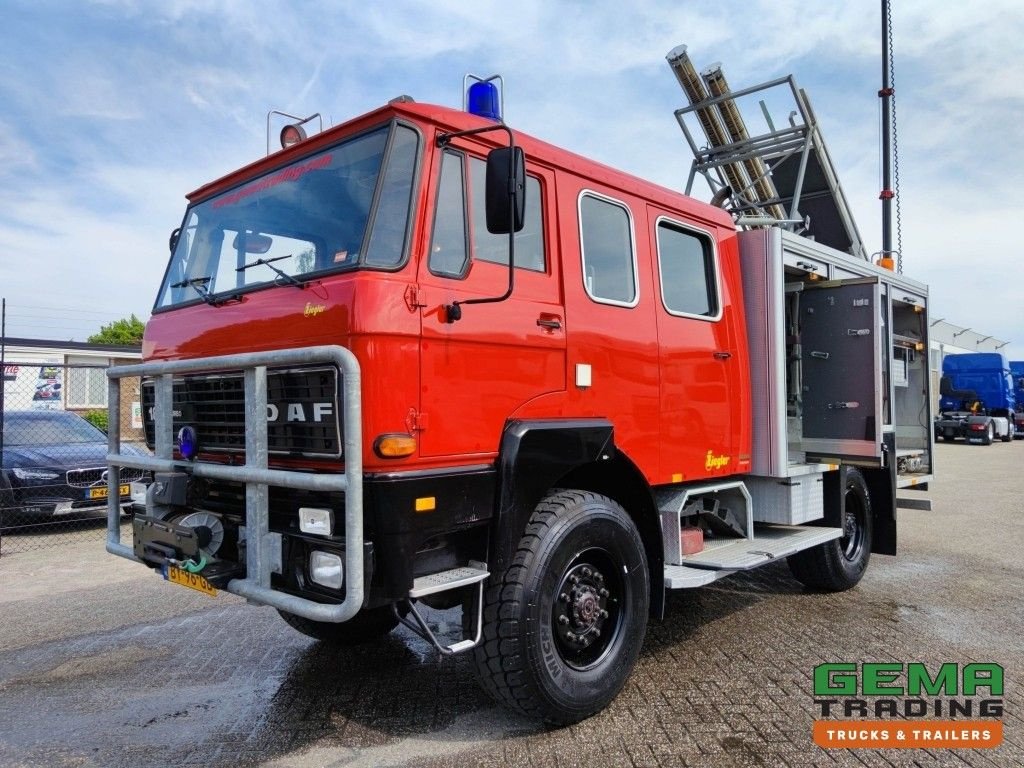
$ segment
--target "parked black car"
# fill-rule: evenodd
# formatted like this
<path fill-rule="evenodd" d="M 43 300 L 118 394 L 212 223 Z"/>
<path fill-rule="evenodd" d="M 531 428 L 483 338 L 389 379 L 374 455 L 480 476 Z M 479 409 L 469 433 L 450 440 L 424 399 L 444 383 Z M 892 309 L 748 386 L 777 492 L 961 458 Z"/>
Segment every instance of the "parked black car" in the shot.
<path fill-rule="evenodd" d="M 35 410 L 31 411 L 9 411 L 4 414 L 2 461 L 0 465 L 0 528 L 64 519 L 95 516 L 107 508 L 107 435 L 77 414 L 60 410 Z M 121 470 L 120 499 L 124 508 L 132 502 L 131 483 L 148 481 L 149 472 L 125 468 Z M 126 452 L 144 455 L 142 451 L 124 445 Z"/>

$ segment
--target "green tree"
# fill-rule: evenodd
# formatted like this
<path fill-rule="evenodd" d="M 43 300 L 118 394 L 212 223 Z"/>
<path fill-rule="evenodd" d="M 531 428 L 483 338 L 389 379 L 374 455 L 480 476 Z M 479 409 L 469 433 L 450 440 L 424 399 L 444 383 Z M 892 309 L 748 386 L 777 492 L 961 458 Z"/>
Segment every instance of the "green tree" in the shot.
<path fill-rule="evenodd" d="M 130 317 L 114 321 L 101 327 L 99 332 L 88 337 L 87 341 L 92 343 L 112 345 L 135 346 L 141 344 L 145 324 L 133 313 Z"/>

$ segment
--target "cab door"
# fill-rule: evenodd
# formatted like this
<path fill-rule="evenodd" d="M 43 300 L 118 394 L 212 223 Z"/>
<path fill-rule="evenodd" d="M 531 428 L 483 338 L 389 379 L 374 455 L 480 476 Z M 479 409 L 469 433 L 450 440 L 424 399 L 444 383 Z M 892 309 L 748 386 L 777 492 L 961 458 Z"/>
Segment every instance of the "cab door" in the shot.
<path fill-rule="evenodd" d="M 663 481 L 676 481 L 734 474 L 749 469 L 749 456 L 741 456 L 748 405 L 740 402 L 740 377 L 744 372 L 731 304 L 722 272 L 723 260 L 713 231 L 649 208 L 652 243 L 651 252 L 658 293 L 657 324 L 660 355 L 660 386 Z"/>
<path fill-rule="evenodd" d="M 432 172 L 433 220 L 428 226 L 427 251 L 420 260 L 419 302 L 422 315 L 420 449 L 423 457 L 489 457 L 497 451 L 505 421 L 526 402 L 543 394 L 565 390 L 565 320 L 554 248 L 548 202 L 553 195 L 554 176 L 545 169 L 527 166 L 525 227 L 515 238 L 515 284 L 511 297 L 501 302 L 462 305 L 460 318 L 451 323 L 448 308 L 456 301 L 502 296 L 508 286 L 508 236 L 487 233 L 484 203 L 485 152 L 457 139 L 451 146 L 435 153 Z"/>

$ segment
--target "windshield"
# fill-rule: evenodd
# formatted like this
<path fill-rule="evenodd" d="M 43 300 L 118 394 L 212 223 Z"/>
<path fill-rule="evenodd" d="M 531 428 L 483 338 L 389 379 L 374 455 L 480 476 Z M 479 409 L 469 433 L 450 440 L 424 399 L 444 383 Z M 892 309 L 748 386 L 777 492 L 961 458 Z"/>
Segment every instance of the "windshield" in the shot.
<path fill-rule="evenodd" d="M 288 284 L 301 286 L 304 281 L 328 272 L 365 265 L 387 268 L 398 266 L 404 258 L 418 142 L 418 135 L 407 126 L 382 127 L 273 171 L 189 209 L 155 305 L 157 310 L 200 300 L 221 301 L 251 287 Z"/>
<path fill-rule="evenodd" d="M 83 418 L 71 413 L 55 411 L 25 413 L 9 412 L 5 415 L 3 433 L 5 447 L 52 445 L 64 445 L 78 443 L 97 443 L 106 441 L 106 435 Z"/>

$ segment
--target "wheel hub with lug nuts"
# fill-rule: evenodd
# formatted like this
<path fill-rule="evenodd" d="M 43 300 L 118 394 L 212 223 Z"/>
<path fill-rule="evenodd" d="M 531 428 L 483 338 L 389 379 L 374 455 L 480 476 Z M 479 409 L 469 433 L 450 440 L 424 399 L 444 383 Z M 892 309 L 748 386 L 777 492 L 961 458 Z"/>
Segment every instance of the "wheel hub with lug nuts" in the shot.
<path fill-rule="evenodd" d="M 564 579 L 558 599 L 558 613 L 556 627 L 559 636 L 569 648 L 580 650 L 585 649 L 601 636 L 603 625 L 609 614 L 606 606 L 611 595 L 604 585 L 605 581 L 603 574 L 588 564 L 578 564 L 569 571 Z"/>

